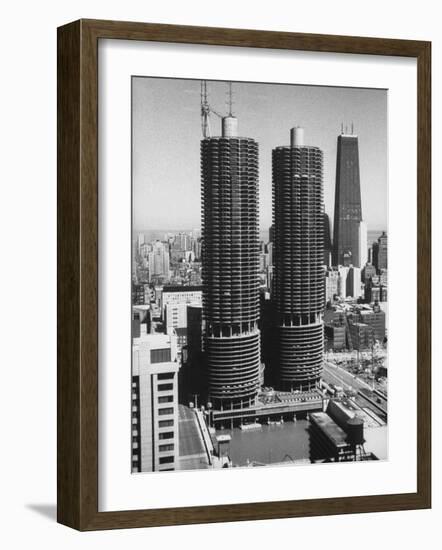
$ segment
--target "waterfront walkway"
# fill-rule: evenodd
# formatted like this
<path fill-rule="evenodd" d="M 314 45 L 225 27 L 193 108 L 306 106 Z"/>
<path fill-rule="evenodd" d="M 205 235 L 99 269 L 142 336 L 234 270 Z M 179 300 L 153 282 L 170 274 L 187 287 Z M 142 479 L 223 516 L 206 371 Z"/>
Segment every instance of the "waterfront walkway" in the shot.
<path fill-rule="evenodd" d="M 215 410 L 212 413 L 213 420 L 218 427 L 221 422 L 232 427 L 234 422 L 239 423 L 254 421 L 258 419 L 265 421 L 269 419 L 277 419 L 289 415 L 295 415 L 299 413 L 305 414 L 311 412 L 323 410 L 323 395 L 317 390 L 313 390 L 306 392 L 276 392 L 276 397 L 271 401 L 262 401 L 259 399 L 250 407 Z"/>

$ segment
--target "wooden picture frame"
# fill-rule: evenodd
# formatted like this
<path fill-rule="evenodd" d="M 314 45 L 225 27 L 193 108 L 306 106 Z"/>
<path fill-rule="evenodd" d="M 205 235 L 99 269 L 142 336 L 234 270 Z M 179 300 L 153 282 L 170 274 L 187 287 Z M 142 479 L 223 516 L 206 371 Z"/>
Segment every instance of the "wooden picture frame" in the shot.
<path fill-rule="evenodd" d="M 58 522 L 80 530 L 91 530 L 279 518 L 429 508 L 431 504 L 431 283 L 430 186 L 431 154 L 431 46 L 430 42 L 386 39 L 215 28 L 93 20 L 80 20 L 58 28 L 58 373 Z M 98 39 L 114 39 L 309 51 L 413 57 L 417 59 L 418 75 L 418 139 L 417 202 L 418 224 L 417 266 L 419 282 L 417 344 L 418 365 L 417 386 L 417 493 L 412 493 L 223 505 L 107 512 L 98 512 L 98 220 L 98 123 Z"/>

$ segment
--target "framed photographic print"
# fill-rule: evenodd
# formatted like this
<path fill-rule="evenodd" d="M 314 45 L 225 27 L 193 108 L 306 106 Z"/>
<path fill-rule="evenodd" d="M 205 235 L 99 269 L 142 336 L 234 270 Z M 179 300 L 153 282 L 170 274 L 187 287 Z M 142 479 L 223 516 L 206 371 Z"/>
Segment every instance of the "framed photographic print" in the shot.
<path fill-rule="evenodd" d="M 90 530 L 426 508 L 431 506 L 430 249 L 430 51 L 429 42 L 87 20 L 80 20 L 58 29 L 58 521 L 79 530 Z"/>

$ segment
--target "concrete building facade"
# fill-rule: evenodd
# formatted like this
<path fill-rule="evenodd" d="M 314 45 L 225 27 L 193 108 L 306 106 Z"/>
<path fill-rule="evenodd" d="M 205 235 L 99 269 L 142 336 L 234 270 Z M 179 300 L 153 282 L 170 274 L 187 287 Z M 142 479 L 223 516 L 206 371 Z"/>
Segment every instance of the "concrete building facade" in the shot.
<path fill-rule="evenodd" d="M 182 304 L 186 305 L 193 304 L 202 305 L 202 294 L 203 288 L 201 285 L 187 286 L 171 286 L 164 286 L 161 293 L 160 302 L 161 311 L 164 319 L 166 306 L 169 304 Z"/>
<path fill-rule="evenodd" d="M 273 150 L 273 216 L 274 238 L 274 298 L 278 338 L 279 385 L 285 390 L 313 388 L 319 381 L 323 366 L 324 331 L 322 317 L 324 306 L 324 276 L 323 263 L 324 257 L 323 152 L 317 147 L 303 145 L 303 128 L 292 128 L 290 146 L 281 146 Z"/>
<path fill-rule="evenodd" d="M 132 472 L 143 472 L 174 470 L 178 468 L 179 449 L 178 428 L 178 375 L 179 365 L 177 359 L 176 337 L 172 335 L 141 333 L 139 337 L 133 339 L 132 388 Z"/>
<path fill-rule="evenodd" d="M 208 375 L 208 397 L 215 407 L 248 405 L 256 398 L 260 384 L 260 332 L 258 327 L 259 313 L 259 243 L 258 220 L 258 144 L 252 138 L 238 137 L 236 117 L 228 116 L 222 120 L 222 136 L 203 139 L 201 143 L 202 205 L 202 268 L 203 290 L 204 351 Z"/>

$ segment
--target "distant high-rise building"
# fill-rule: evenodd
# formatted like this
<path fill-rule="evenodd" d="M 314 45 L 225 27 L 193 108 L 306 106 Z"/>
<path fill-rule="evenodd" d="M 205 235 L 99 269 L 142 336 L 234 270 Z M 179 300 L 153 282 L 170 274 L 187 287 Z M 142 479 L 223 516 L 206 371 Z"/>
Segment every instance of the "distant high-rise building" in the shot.
<path fill-rule="evenodd" d="M 334 350 L 345 349 L 346 343 L 346 328 L 344 323 L 334 322 L 335 323 L 325 324 L 325 335 L 327 339 L 329 346 Z"/>
<path fill-rule="evenodd" d="M 195 260 L 199 261 L 201 258 L 201 240 L 199 237 L 198 239 L 194 239 L 193 244 L 193 251 L 195 256 Z"/>
<path fill-rule="evenodd" d="M 348 271 L 346 279 L 346 296 L 349 297 L 358 298 L 362 295 L 361 284 L 361 272 L 360 268 L 355 267 L 351 266 Z"/>
<path fill-rule="evenodd" d="M 149 284 L 145 283 L 140 283 L 136 284 L 132 281 L 132 305 L 140 305 L 149 304 L 152 300 L 153 296 L 152 295 L 152 290 Z"/>
<path fill-rule="evenodd" d="M 359 163 L 358 136 L 351 134 L 342 133 L 337 139 L 337 153 L 335 198 L 333 244 L 333 256 L 332 261 L 334 266 L 342 265 L 346 266 L 351 265 L 361 268 L 360 229 L 362 218 Z"/>
<path fill-rule="evenodd" d="M 274 246 L 273 242 L 269 242 L 267 245 L 268 257 L 268 262 L 271 267 L 273 264 L 273 252 Z"/>
<path fill-rule="evenodd" d="M 144 233 L 139 233 L 137 239 L 137 249 L 139 254 L 140 254 L 140 250 L 143 244 L 145 244 L 145 237 Z"/>
<path fill-rule="evenodd" d="M 200 239 L 201 235 L 201 231 L 200 228 L 193 228 L 192 231 L 192 237 L 195 239 Z"/>
<path fill-rule="evenodd" d="M 269 265 L 270 265 L 269 258 L 269 254 L 267 253 L 260 253 L 259 256 L 259 268 L 260 272 L 264 272 Z"/>
<path fill-rule="evenodd" d="M 387 286 L 388 282 L 388 270 L 386 269 L 382 269 L 382 267 L 379 271 L 379 284 L 382 285 Z"/>
<path fill-rule="evenodd" d="M 362 268 L 365 266 L 368 260 L 368 243 L 367 226 L 365 222 L 361 221 L 359 225 L 359 252 L 360 256 L 359 267 Z"/>
<path fill-rule="evenodd" d="M 156 241 L 153 245 L 153 250 L 148 255 L 149 276 L 149 280 L 152 281 L 155 279 L 167 279 L 169 276 L 169 252 L 168 248 L 164 243 L 160 241 Z"/>
<path fill-rule="evenodd" d="M 180 250 L 181 250 L 185 251 L 190 250 L 190 244 L 191 240 L 189 235 L 187 233 L 181 232 L 176 237 L 176 241 L 179 246 Z"/>
<path fill-rule="evenodd" d="M 383 311 L 377 306 L 372 309 L 366 310 L 361 310 L 359 314 L 361 322 L 367 325 L 372 327 L 374 336 L 378 341 L 382 342 L 385 336 L 386 332 L 386 316 L 384 311 Z"/>
<path fill-rule="evenodd" d="M 348 326 L 351 337 L 351 340 L 353 348 L 360 351 L 361 350 L 370 348 L 374 342 L 374 331 L 373 327 L 364 323 L 356 322 L 350 322 Z"/>
<path fill-rule="evenodd" d="M 339 295 L 339 272 L 334 269 L 328 269 L 325 274 L 325 302 L 333 302 L 335 296 Z"/>
<path fill-rule="evenodd" d="M 361 274 L 361 278 L 364 283 L 368 282 L 372 277 L 376 276 L 376 268 L 370 263 L 366 263 L 365 267 L 363 269 Z"/>
<path fill-rule="evenodd" d="M 379 245 L 377 241 L 373 242 L 372 244 L 371 251 L 372 263 L 375 267 L 377 271 L 378 255 Z"/>
<path fill-rule="evenodd" d="M 332 246 L 330 226 L 330 220 L 328 214 L 324 212 L 323 216 L 324 224 L 324 259 L 323 261 L 324 265 L 329 266 L 331 265 L 331 260 Z"/>
<path fill-rule="evenodd" d="M 258 328 L 259 312 L 259 245 L 258 222 L 258 145 L 253 139 L 237 136 L 237 119 L 230 115 L 222 119 L 222 137 L 207 137 L 201 141 L 202 204 L 202 270 L 203 288 L 204 350 L 208 372 L 208 395 L 214 407 L 247 404 L 254 402 L 260 386 L 260 332 Z"/>
<path fill-rule="evenodd" d="M 381 297 L 381 291 L 380 287 L 378 283 L 374 283 L 372 279 L 371 279 L 365 283 L 365 290 L 364 294 L 365 298 L 365 302 L 372 303 L 380 301 Z"/>
<path fill-rule="evenodd" d="M 376 243 L 373 243 L 373 263 L 378 271 L 379 274 L 383 269 L 388 269 L 388 239 L 387 235 L 384 230 L 379 237 Z"/>
<path fill-rule="evenodd" d="M 338 269 L 339 276 L 338 283 L 338 294 L 340 298 L 345 298 L 347 295 L 347 279 L 348 273 L 350 268 L 345 266 L 340 266 Z"/>
<path fill-rule="evenodd" d="M 274 250 L 274 298 L 278 339 L 279 383 L 284 390 L 313 388 L 319 380 L 322 372 L 324 331 L 322 317 L 324 306 L 324 273 L 323 269 L 324 249 L 323 184 L 323 153 L 319 148 L 303 145 L 303 128 L 292 128 L 291 133 L 291 145 L 278 147 L 273 150 L 273 202 Z"/>

